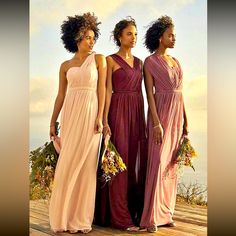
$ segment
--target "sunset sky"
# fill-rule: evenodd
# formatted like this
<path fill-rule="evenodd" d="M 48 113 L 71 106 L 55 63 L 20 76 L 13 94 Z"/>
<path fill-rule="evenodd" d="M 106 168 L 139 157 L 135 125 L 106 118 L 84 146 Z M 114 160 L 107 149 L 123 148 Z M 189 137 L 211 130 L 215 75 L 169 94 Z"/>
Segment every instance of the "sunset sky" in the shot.
<path fill-rule="evenodd" d="M 101 34 L 94 48 L 95 51 L 106 56 L 116 52 L 117 48 L 110 38 L 111 32 L 117 22 L 127 16 L 132 16 L 137 22 L 138 40 L 136 46 L 133 50 L 133 54 L 143 60 L 150 54 L 143 44 L 143 39 L 148 25 L 162 15 L 167 15 L 171 16 L 174 22 L 176 31 L 176 43 L 174 49 L 170 49 L 168 53 L 178 58 L 182 66 L 184 75 L 184 87 L 183 91 L 189 123 L 190 136 L 193 144 L 198 152 L 199 156 L 196 162 L 197 169 L 206 171 L 207 165 L 206 161 L 207 157 L 207 67 L 207 1 L 201 0 L 88 0 L 84 1 L 80 0 L 31 0 L 30 3 L 30 150 L 39 147 L 49 140 L 49 125 L 55 99 L 58 88 L 58 76 L 60 64 L 64 61 L 69 59 L 74 55 L 67 52 L 63 46 L 60 37 L 60 26 L 67 16 L 72 16 L 76 14 L 82 14 L 89 11 L 94 13 L 102 23 L 100 27 Z M 202 176 L 202 173 L 196 171 L 195 177 Z M 147 106 L 145 90 L 144 89 L 145 108 Z M 206 183 L 206 172 L 205 174 L 203 182 Z"/>

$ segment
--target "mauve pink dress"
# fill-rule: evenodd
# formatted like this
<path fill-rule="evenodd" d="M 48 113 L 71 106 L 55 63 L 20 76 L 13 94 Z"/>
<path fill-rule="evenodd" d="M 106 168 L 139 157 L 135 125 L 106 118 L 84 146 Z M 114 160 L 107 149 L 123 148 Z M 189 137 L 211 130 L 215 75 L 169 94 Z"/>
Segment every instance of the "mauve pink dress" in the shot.
<path fill-rule="evenodd" d="M 148 158 L 146 178 L 144 208 L 140 225 L 142 227 L 148 227 L 154 225 L 158 226 L 173 222 L 172 218 L 174 211 L 176 199 L 177 185 L 176 164 L 171 164 L 173 159 L 176 158 L 176 152 L 183 130 L 183 96 L 181 91 L 182 89 L 182 70 L 178 60 L 174 58 L 177 64 L 177 67 L 170 67 L 164 59 L 159 55 L 155 53 L 146 58 L 143 66 L 149 71 L 153 78 L 155 92 L 154 93 L 156 107 L 159 118 L 164 131 L 163 143 L 160 145 L 155 144 L 153 140 L 153 123 L 150 111 L 148 111 Z"/>

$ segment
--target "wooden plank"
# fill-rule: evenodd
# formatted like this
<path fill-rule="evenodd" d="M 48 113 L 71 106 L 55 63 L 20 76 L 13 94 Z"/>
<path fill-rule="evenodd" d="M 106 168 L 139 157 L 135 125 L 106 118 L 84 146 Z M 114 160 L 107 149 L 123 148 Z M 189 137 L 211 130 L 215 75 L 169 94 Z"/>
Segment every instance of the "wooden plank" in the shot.
<path fill-rule="evenodd" d="M 183 217 L 184 216 L 178 217 L 179 216 L 174 216 L 173 219 L 176 220 L 183 222 L 186 222 L 187 223 L 196 225 L 201 226 L 207 227 L 207 223 L 206 222 L 202 222 L 198 220 L 195 220 Z"/>
<path fill-rule="evenodd" d="M 193 205 L 189 204 L 184 202 L 185 203 L 176 203 L 176 207 L 179 207 L 185 209 L 192 209 L 192 210 L 196 209 L 198 211 L 207 212 L 207 206 Z"/>
<path fill-rule="evenodd" d="M 35 208 L 45 210 L 48 212 L 49 205 L 48 201 L 44 200 L 33 200 L 35 201 L 30 201 L 30 208 Z"/>
<path fill-rule="evenodd" d="M 42 220 L 38 218 L 34 217 L 30 217 L 30 223 L 43 226 L 43 227 L 48 225 L 48 221 Z"/>
<path fill-rule="evenodd" d="M 44 220 L 48 221 L 49 217 L 48 215 L 43 213 L 36 210 L 32 210 L 34 211 L 30 211 L 30 218 L 32 216 L 33 217 Z"/>
<path fill-rule="evenodd" d="M 43 233 L 47 235 L 50 235 L 57 236 L 59 235 L 55 233 L 50 230 L 49 228 L 45 227 L 44 227 L 41 225 L 31 223 L 30 226 L 30 228 L 35 230 L 41 233 Z"/>
<path fill-rule="evenodd" d="M 175 227 L 159 227 L 158 232 L 151 235 L 168 236 L 188 236 L 195 235 L 202 236 L 207 235 L 207 207 L 193 207 L 187 204 L 177 203 L 173 219 L 178 225 Z M 49 206 L 48 201 L 42 200 L 38 200 L 34 201 L 30 201 L 30 231 L 32 236 L 33 236 L 59 235 L 54 233 L 50 230 L 48 211 Z M 122 231 L 108 227 L 107 228 L 93 225 L 93 231 L 88 235 L 101 236 L 112 236 L 114 235 L 127 236 L 131 234 L 134 235 L 149 235 L 151 234 L 145 231 L 139 232 L 130 232 Z M 72 235 L 67 232 L 63 232 L 62 236 L 63 235 Z"/>
<path fill-rule="evenodd" d="M 188 213 L 181 211 L 175 211 L 174 216 L 182 217 L 191 219 L 195 220 L 204 221 L 202 222 L 207 222 L 207 216 L 198 215 L 190 213 Z"/>
<path fill-rule="evenodd" d="M 35 228 L 30 228 L 30 236 L 47 236 L 50 235 L 39 230 L 33 229 Z"/>
<path fill-rule="evenodd" d="M 179 209 L 175 209 L 174 214 L 174 215 L 178 214 L 182 214 L 194 217 L 199 217 L 197 218 L 201 219 L 207 220 L 207 214 L 203 214 L 191 211 L 191 210 L 188 211 L 184 209 L 180 209 L 179 207 Z"/>
<path fill-rule="evenodd" d="M 182 235 L 183 231 L 185 233 L 196 235 L 207 235 L 207 229 L 206 227 L 202 227 L 192 224 L 182 222 L 178 221 L 175 221 L 177 226 L 175 227 L 169 228 L 174 235 Z M 159 230 L 167 231 L 168 228 L 159 227 Z M 169 230 L 168 232 L 170 232 Z"/>
<path fill-rule="evenodd" d="M 159 230 L 153 235 L 168 236 L 187 236 L 198 235 L 198 236 L 202 235 L 207 235 L 206 231 L 192 230 L 180 227 L 178 223 L 178 226 L 173 228 L 174 227 L 170 228 L 159 227 Z M 116 235 L 125 236 L 136 235 L 150 236 L 150 233 L 145 232 L 147 231 L 141 232 L 136 232 L 134 233 L 130 232 L 126 232 L 110 228 L 105 228 L 101 229 L 100 227 L 94 226 L 93 227 L 93 231 L 88 235 L 99 236 L 107 236 Z M 59 235 L 54 233 L 47 227 L 43 227 L 36 224 L 35 226 L 31 224 L 31 228 L 36 229 L 41 232 L 43 232 L 48 235 Z M 66 232 L 63 232 L 63 235 L 72 235 Z"/>

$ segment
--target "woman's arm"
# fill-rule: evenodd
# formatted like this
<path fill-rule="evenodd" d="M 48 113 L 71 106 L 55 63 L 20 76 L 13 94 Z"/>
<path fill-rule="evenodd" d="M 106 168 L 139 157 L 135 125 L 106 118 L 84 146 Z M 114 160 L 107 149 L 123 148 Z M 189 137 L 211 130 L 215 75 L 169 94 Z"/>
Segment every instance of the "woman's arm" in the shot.
<path fill-rule="evenodd" d="M 106 83 L 106 77 L 107 69 L 106 60 L 104 56 L 100 54 L 96 54 L 96 56 L 95 56 L 98 72 L 98 83 L 97 87 L 98 99 L 98 111 L 97 118 L 95 124 L 95 132 L 102 132 L 102 121 L 104 109 L 105 101 Z"/>
<path fill-rule="evenodd" d="M 111 131 L 108 122 L 108 116 L 110 105 L 112 93 L 112 78 L 113 66 L 113 62 L 112 58 L 108 56 L 106 59 L 107 61 L 107 71 L 106 88 L 106 94 L 105 107 L 103 117 L 103 123 L 104 127 L 103 132 L 104 138 L 107 134 L 111 135 Z"/>
<path fill-rule="evenodd" d="M 147 97 L 149 108 L 150 109 L 153 121 L 153 125 L 154 127 L 160 124 L 159 115 L 158 117 L 156 106 L 153 91 L 154 84 L 153 86 L 153 80 L 152 76 L 148 70 L 147 70 L 144 65 L 144 78 L 145 86 Z"/>
<path fill-rule="evenodd" d="M 61 64 L 59 74 L 59 87 L 58 92 L 54 105 L 54 107 L 51 119 L 50 126 L 50 139 L 52 136 L 56 136 L 55 124 L 56 122 L 62 107 L 66 93 L 67 87 L 67 82 L 65 68 L 65 62 Z"/>
<path fill-rule="evenodd" d="M 159 115 L 158 117 L 156 106 L 154 97 L 153 92 L 153 78 L 152 76 L 145 66 L 144 64 L 144 78 L 145 86 L 147 97 L 148 103 L 152 118 L 153 122 L 153 128 L 154 142 L 157 144 L 161 144 L 163 137 L 163 129 L 160 122 Z"/>
<path fill-rule="evenodd" d="M 184 118 L 183 129 L 183 135 L 188 135 L 189 131 L 188 130 L 188 124 L 186 112 L 184 103 L 183 105 L 183 114 Z"/>

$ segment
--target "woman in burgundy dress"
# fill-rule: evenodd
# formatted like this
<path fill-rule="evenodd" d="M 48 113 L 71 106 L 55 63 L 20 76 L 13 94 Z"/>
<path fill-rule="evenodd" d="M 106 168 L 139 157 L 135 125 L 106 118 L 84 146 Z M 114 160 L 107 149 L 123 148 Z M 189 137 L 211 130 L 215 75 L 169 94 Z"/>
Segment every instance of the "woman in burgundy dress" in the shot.
<path fill-rule="evenodd" d="M 111 140 L 116 147 L 127 167 L 126 171 L 120 173 L 112 179 L 110 183 L 105 185 L 98 180 L 96 201 L 95 218 L 95 223 L 104 226 L 111 226 L 119 229 L 131 231 L 137 231 L 140 220 L 143 207 L 144 191 L 146 164 L 147 155 L 146 150 L 147 143 L 146 134 L 143 96 L 141 91 L 142 79 L 142 63 L 140 59 L 132 55 L 131 50 L 136 44 L 137 37 L 136 22 L 131 18 L 127 18 L 117 23 L 113 32 L 113 37 L 116 44 L 119 48 L 118 52 L 107 57 L 108 68 L 107 77 L 107 83 L 106 100 L 103 123 L 104 127 L 103 133 L 105 137 L 107 134 L 111 135 Z"/>
<path fill-rule="evenodd" d="M 172 220 L 176 199 L 177 182 L 176 169 L 177 165 L 173 161 L 176 157 L 176 153 L 181 136 L 188 133 L 187 128 L 187 120 L 184 105 L 182 91 L 182 69 L 177 59 L 167 54 L 167 48 L 173 48 L 175 43 L 175 29 L 171 18 L 167 16 L 162 16 L 150 26 L 145 35 L 145 45 L 152 54 L 145 59 L 144 66 L 145 84 L 149 106 L 148 119 L 148 156 L 147 171 L 145 189 L 145 195 L 144 208 L 141 220 L 140 226 L 147 228 L 148 232 L 153 232 L 157 231 L 157 226 L 167 226 L 171 227 L 176 225 Z"/>

